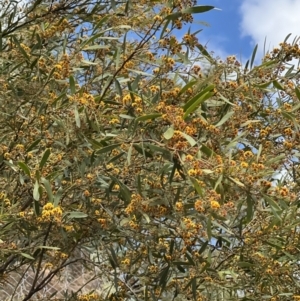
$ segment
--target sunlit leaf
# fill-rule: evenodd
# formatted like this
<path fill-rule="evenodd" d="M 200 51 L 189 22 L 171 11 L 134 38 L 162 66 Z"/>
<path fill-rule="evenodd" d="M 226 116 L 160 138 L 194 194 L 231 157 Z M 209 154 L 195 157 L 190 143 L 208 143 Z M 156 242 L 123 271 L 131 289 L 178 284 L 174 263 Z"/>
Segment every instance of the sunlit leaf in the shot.
<path fill-rule="evenodd" d="M 34 185 L 33 194 L 33 196 L 34 200 L 38 201 L 40 199 L 40 195 L 39 186 L 40 188 L 38 181 L 36 181 Z"/>
<path fill-rule="evenodd" d="M 185 133 L 181 132 L 181 134 L 189 143 L 192 147 L 196 145 L 197 143 L 193 138 Z"/>
<path fill-rule="evenodd" d="M 30 255 L 26 253 L 21 252 L 20 254 L 24 257 L 31 260 L 35 260 L 35 258 Z"/>
<path fill-rule="evenodd" d="M 168 140 L 172 138 L 174 134 L 174 129 L 173 127 L 169 127 L 164 133 L 164 135 L 163 133 L 164 138 Z"/>
<path fill-rule="evenodd" d="M 48 196 L 48 201 L 52 203 L 53 201 L 53 195 L 50 183 L 48 180 L 42 177 L 41 180 L 41 182 L 44 186 Z"/>
<path fill-rule="evenodd" d="M 87 213 L 76 211 L 72 212 L 68 212 L 65 214 L 69 217 L 67 218 L 73 219 L 71 218 L 78 219 L 85 218 L 89 215 L 85 214 Z"/>

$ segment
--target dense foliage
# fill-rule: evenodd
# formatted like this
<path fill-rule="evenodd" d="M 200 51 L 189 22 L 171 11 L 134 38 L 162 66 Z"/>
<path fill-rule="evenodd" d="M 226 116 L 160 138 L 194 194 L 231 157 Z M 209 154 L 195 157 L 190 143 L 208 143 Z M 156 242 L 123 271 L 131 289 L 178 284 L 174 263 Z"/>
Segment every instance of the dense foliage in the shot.
<path fill-rule="evenodd" d="M 21 4 L 11 1 L 2 1 L 0 40 L 0 208 L 0 285 L 15 300 L 34 300 L 39 296 L 45 300 L 171 300 L 300 300 L 299 249 L 299 135 L 300 110 L 299 70 L 291 65 L 300 57 L 298 41 L 284 42 L 277 48 L 266 54 L 260 65 L 254 66 L 256 49 L 247 64 L 242 66 L 233 55 L 223 61 L 212 56 L 199 41 L 201 34 L 186 29 L 200 13 L 212 10 L 212 6 L 198 6 L 194 0 L 153 1 L 75 0 L 50 1 L 46 0 L 31 0 Z M 62 280 L 64 270 L 81 267 L 89 278 L 82 276 L 80 286 L 72 287 L 72 280 Z M 57 293 L 49 288 L 54 281 L 67 282 L 66 288 L 56 286 Z M 30 274 L 26 289 L 20 289 L 22 282 Z M 90 281 L 101 280 L 100 289 Z"/>

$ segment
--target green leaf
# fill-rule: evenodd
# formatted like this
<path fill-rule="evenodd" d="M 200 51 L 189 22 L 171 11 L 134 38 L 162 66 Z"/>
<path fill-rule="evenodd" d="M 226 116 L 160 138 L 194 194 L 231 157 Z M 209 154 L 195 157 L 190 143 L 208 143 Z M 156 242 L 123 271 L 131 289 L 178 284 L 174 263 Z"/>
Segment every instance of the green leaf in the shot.
<path fill-rule="evenodd" d="M 102 26 L 103 23 L 109 20 L 107 19 L 111 17 L 111 15 L 107 14 L 109 15 L 104 16 L 96 25 L 93 30 L 93 34 L 95 33 L 96 29 L 97 29 Z"/>
<path fill-rule="evenodd" d="M 114 54 L 113 58 L 116 66 L 116 69 L 119 69 L 120 65 L 120 60 L 121 48 L 119 47 L 117 47 Z"/>
<path fill-rule="evenodd" d="M 142 212 L 142 214 L 144 217 L 147 223 L 148 225 L 150 221 L 150 218 L 147 214 Z"/>
<path fill-rule="evenodd" d="M 185 255 L 187 259 L 190 264 L 191 265 L 195 266 L 196 265 L 190 253 L 188 252 L 186 252 Z"/>
<path fill-rule="evenodd" d="M 222 117 L 222 119 L 214 126 L 218 127 L 224 124 L 234 113 L 234 111 L 231 111 L 229 112 Z"/>
<path fill-rule="evenodd" d="M 144 115 L 137 118 L 136 117 L 136 122 L 150 120 L 155 119 L 162 116 L 162 114 L 158 113 L 151 113 L 153 114 Z"/>
<path fill-rule="evenodd" d="M 111 254 L 110 259 L 113 261 L 111 262 L 114 269 L 119 266 L 117 256 L 114 249 L 112 248 L 114 247 L 110 247 L 109 249 L 110 251 L 110 256 Z"/>
<path fill-rule="evenodd" d="M 189 143 L 192 147 L 196 145 L 197 143 L 192 137 L 185 133 L 181 132 L 181 134 Z"/>
<path fill-rule="evenodd" d="M 109 46 L 107 45 L 94 45 L 90 46 L 87 46 L 82 49 L 86 51 L 91 50 L 105 49 L 109 49 Z"/>
<path fill-rule="evenodd" d="M 56 250 L 60 250 L 62 249 L 58 247 L 48 246 L 39 246 L 36 248 L 43 249 L 55 250 L 58 251 Z"/>
<path fill-rule="evenodd" d="M 14 164 L 8 161 L 5 161 L 3 162 L 13 170 L 16 172 L 18 171 L 18 170 Z"/>
<path fill-rule="evenodd" d="M 133 146 L 137 152 L 144 156 L 145 157 L 152 158 L 153 156 L 153 154 L 149 151 L 145 150 L 145 148 L 143 144 L 133 144 Z"/>
<path fill-rule="evenodd" d="M 80 62 L 82 67 L 83 66 L 93 66 L 91 65 L 96 66 L 99 64 L 91 61 L 86 60 L 82 60 Z"/>
<path fill-rule="evenodd" d="M 209 157 L 213 156 L 214 155 L 215 155 L 214 151 L 210 149 L 210 148 L 203 144 L 202 145 L 200 149 L 203 153 Z"/>
<path fill-rule="evenodd" d="M 79 129 L 80 128 L 81 124 L 79 113 L 76 105 L 74 108 L 74 113 L 76 125 Z"/>
<path fill-rule="evenodd" d="M 254 212 L 254 202 L 249 194 L 247 196 L 247 213 L 246 220 L 248 223 L 252 220 Z"/>
<path fill-rule="evenodd" d="M 264 199 L 268 202 L 270 206 L 274 208 L 275 210 L 280 211 L 281 209 L 275 201 L 270 197 L 266 195 L 264 195 Z"/>
<path fill-rule="evenodd" d="M 230 180 L 236 184 L 241 187 L 245 187 L 245 185 L 243 183 L 236 179 L 232 177 L 229 177 Z"/>
<path fill-rule="evenodd" d="M 202 189 L 199 184 L 195 178 L 190 177 L 190 179 L 192 182 L 195 189 L 200 196 L 203 197 L 204 194 L 203 193 Z"/>
<path fill-rule="evenodd" d="M 180 96 L 181 95 L 186 92 L 186 91 L 197 83 L 197 81 L 195 80 L 191 80 L 193 81 L 188 82 L 180 91 L 178 95 Z"/>
<path fill-rule="evenodd" d="M 291 110 L 291 112 L 293 112 L 297 111 L 300 107 L 300 102 L 294 106 L 293 107 Z"/>
<path fill-rule="evenodd" d="M 167 20 L 175 20 L 181 17 L 182 16 L 182 12 L 178 12 L 171 14 L 166 17 Z"/>
<path fill-rule="evenodd" d="M 185 55 L 181 54 L 182 53 L 177 53 L 177 55 L 181 60 L 184 65 L 191 64 L 191 60 L 190 62 L 188 55 L 188 50 Z"/>
<path fill-rule="evenodd" d="M 128 166 L 132 165 L 131 164 L 131 160 L 132 150 L 133 145 L 131 144 L 128 150 L 127 161 Z"/>
<path fill-rule="evenodd" d="M 116 90 L 120 96 L 121 98 L 123 95 L 122 88 L 119 81 L 115 78 L 114 81 Z"/>
<path fill-rule="evenodd" d="M 173 261 L 172 264 L 176 265 L 177 269 L 181 272 L 184 273 L 187 271 L 181 266 L 187 264 L 184 262 L 178 262 L 174 261 L 176 262 Z M 189 263 L 188 264 L 189 266 Z"/>
<path fill-rule="evenodd" d="M 64 215 L 68 215 L 68 218 L 72 219 L 71 218 L 77 219 L 89 217 L 88 216 L 86 213 L 77 211 L 73 211 L 75 212 L 68 212 Z"/>
<path fill-rule="evenodd" d="M 249 62 L 251 61 L 248 60 L 245 65 L 244 69 L 244 73 L 246 73 L 248 70 Z"/>
<path fill-rule="evenodd" d="M 119 117 L 123 119 L 126 119 L 131 120 L 136 119 L 132 116 L 124 114 L 120 114 Z"/>
<path fill-rule="evenodd" d="M 36 140 L 27 148 L 25 152 L 27 153 L 34 149 L 34 147 L 38 145 L 42 139 L 38 139 Z"/>
<path fill-rule="evenodd" d="M 29 167 L 23 162 L 18 162 L 19 167 L 20 167 L 30 178 L 31 174 Z"/>
<path fill-rule="evenodd" d="M 206 228 L 208 240 L 211 240 L 212 236 L 211 220 L 211 216 L 208 216 L 207 219 L 207 230 Z"/>
<path fill-rule="evenodd" d="M 163 268 L 159 275 L 160 280 L 159 281 L 159 286 L 161 286 L 161 292 L 163 292 L 165 288 L 168 281 L 168 277 L 170 268 L 169 264 L 167 267 Z"/>
<path fill-rule="evenodd" d="M 251 263 L 243 261 L 241 261 L 237 263 L 238 266 L 244 268 L 254 267 L 255 265 Z"/>
<path fill-rule="evenodd" d="M 171 21 L 171 19 L 168 19 L 165 23 L 161 31 L 160 38 L 158 39 L 162 39 L 163 37 L 163 35 L 166 30 L 168 26 Z"/>
<path fill-rule="evenodd" d="M 105 32 L 117 29 L 130 29 L 132 28 L 128 25 L 120 25 L 118 26 L 107 28 L 98 33 L 94 35 L 88 39 L 82 42 L 81 47 L 83 48 L 88 44 L 89 44 L 97 39 L 117 40 L 120 38 L 116 37 L 111 37 L 103 36 L 103 35 Z"/>
<path fill-rule="evenodd" d="M 218 178 L 214 186 L 214 190 L 216 191 L 218 187 L 221 183 L 223 179 L 223 174 L 221 174 Z"/>
<path fill-rule="evenodd" d="M 42 169 L 48 159 L 50 155 L 50 149 L 46 149 L 46 150 L 43 155 L 39 165 L 40 170 Z"/>
<path fill-rule="evenodd" d="M 172 181 L 176 171 L 178 163 L 176 161 L 173 165 L 169 178 L 169 183 L 172 183 Z"/>
<path fill-rule="evenodd" d="M 199 50 L 209 61 L 213 61 L 213 59 L 206 49 L 205 48 L 204 46 L 198 43 L 196 46 Z"/>
<path fill-rule="evenodd" d="M 283 86 L 276 80 L 273 81 L 273 86 L 278 89 L 280 90 L 284 90 Z"/>
<path fill-rule="evenodd" d="M 165 131 L 163 135 L 166 140 L 168 140 L 172 138 L 174 134 L 174 129 L 172 126 L 170 127 Z"/>
<path fill-rule="evenodd" d="M 211 10 L 215 8 L 214 6 L 202 5 L 204 6 L 195 6 L 182 10 L 182 13 L 188 14 L 192 14 L 203 13 Z"/>
<path fill-rule="evenodd" d="M 113 157 L 107 161 L 107 164 L 111 163 L 117 160 L 123 156 L 124 156 L 125 152 L 120 152 L 119 154 Z"/>
<path fill-rule="evenodd" d="M 28 259 L 35 260 L 35 258 L 30 255 L 26 253 L 21 252 L 20 255 L 21 255 L 26 258 Z"/>
<path fill-rule="evenodd" d="M 169 161 L 172 161 L 172 155 L 170 151 L 169 150 L 162 147 L 159 147 L 159 146 L 148 143 L 144 143 L 145 147 L 147 147 L 153 152 L 157 152 L 161 153 L 164 158 L 165 159 Z"/>
<path fill-rule="evenodd" d="M 300 99 L 300 91 L 298 87 L 296 87 L 295 90 L 296 95 L 298 99 L 299 101 Z"/>
<path fill-rule="evenodd" d="M 95 152 L 96 155 L 103 154 L 109 152 L 118 147 L 122 144 L 120 143 L 115 144 L 109 145 L 100 149 Z"/>
<path fill-rule="evenodd" d="M 61 186 L 56 192 L 55 196 L 54 197 L 54 201 L 53 203 L 54 207 L 57 207 L 61 198 L 63 194 L 63 189 Z"/>
<path fill-rule="evenodd" d="M 142 191 L 141 176 L 139 175 L 136 176 L 137 189 L 138 193 L 142 196 L 142 194 L 143 196 Z"/>
<path fill-rule="evenodd" d="M 294 121 L 294 117 L 295 118 L 293 114 L 283 111 L 281 112 L 284 117 L 289 120 Z"/>
<path fill-rule="evenodd" d="M 154 77 L 156 76 L 150 73 L 147 73 L 139 70 L 131 69 L 127 68 L 126 70 L 130 71 L 137 74 L 146 76 L 147 77 Z"/>
<path fill-rule="evenodd" d="M 40 205 L 38 201 L 34 200 L 33 204 L 35 215 L 38 216 L 40 215 Z M 39 187 L 39 191 L 41 195 L 41 187 Z"/>
<path fill-rule="evenodd" d="M 250 63 L 250 69 L 252 69 L 256 54 L 258 48 L 258 44 L 257 43 L 253 51 Z"/>
<path fill-rule="evenodd" d="M 28 62 L 30 60 L 28 55 L 21 45 L 18 38 L 15 35 L 11 35 L 11 36 L 13 39 L 15 44 L 16 44 L 20 51 L 23 55 Z"/>
<path fill-rule="evenodd" d="M 204 89 L 196 95 L 191 99 L 183 106 L 183 110 L 185 111 L 190 107 L 200 98 L 205 94 L 208 92 L 214 91 L 212 90 L 216 87 L 214 85 L 210 85 Z"/>
<path fill-rule="evenodd" d="M 289 38 L 292 34 L 293 33 L 289 33 L 284 40 L 283 43 L 286 43 Z"/>
<path fill-rule="evenodd" d="M 226 232 L 232 235 L 234 235 L 234 233 L 228 229 L 229 228 L 223 226 L 217 222 L 215 221 L 217 220 L 213 220 L 211 221 L 213 225 L 215 225 L 220 231 L 220 229 L 224 231 L 224 233 Z M 213 218 L 215 218 L 214 216 Z M 223 239 L 225 239 L 224 237 Z"/>
<path fill-rule="evenodd" d="M 208 92 L 203 95 L 195 100 L 194 102 L 190 104 L 190 103 L 191 101 L 188 102 L 189 106 L 186 108 L 185 113 L 183 117 L 183 119 L 186 119 L 190 113 L 194 112 L 200 105 L 202 103 L 206 100 L 210 98 L 210 97 L 214 95 L 214 93 L 212 92 Z"/>
<path fill-rule="evenodd" d="M 202 254 L 206 249 L 208 245 L 209 241 L 207 241 L 203 243 L 199 251 L 197 252 L 200 254 Z"/>
<path fill-rule="evenodd" d="M 259 147 L 256 158 L 257 163 L 258 162 L 262 151 L 263 146 L 262 145 L 261 143 L 259 146 Z"/>
<path fill-rule="evenodd" d="M 197 287 L 196 278 L 194 277 L 191 281 L 191 286 L 194 300 L 196 301 L 197 299 Z"/>
<path fill-rule="evenodd" d="M 53 200 L 53 195 L 50 183 L 48 180 L 42 177 L 41 180 L 41 184 L 42 182 L 44 186 L 47 193 L 49 202 L 51 202 L 52 204 Z"/>
<path fill-rule="evenodd" d="M 294 69 L 295 66 L 293 64 L 285 74 L 284 77 L 287 78 L 292 78 L 295 74 L 296 73 L 292 73 Z"/>
<path fill-rule="evenodd" d="M 36 181 L 34 185 L 33 194 L 33 196 L 34 200 L 38 201 L 40 198 L 40 193 L 39 188 L 40 186 L 37 180 Z"/>
<path fill-rule="evenodd" d="M 73 76 L 70 76 L 69 78 L 69 82 L 70 90 L 72 95 L 76 93 L 75 81 Z"/>

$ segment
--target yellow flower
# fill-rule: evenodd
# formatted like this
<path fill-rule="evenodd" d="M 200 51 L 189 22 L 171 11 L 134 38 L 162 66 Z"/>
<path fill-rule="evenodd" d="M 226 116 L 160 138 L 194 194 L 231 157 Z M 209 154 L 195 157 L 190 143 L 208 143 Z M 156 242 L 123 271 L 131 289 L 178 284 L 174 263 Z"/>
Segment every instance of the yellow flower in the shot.
<path fill-rule="evenodd" d="M 197 200 L 194 205 L 195 209 L 199 212 L 203 212 L 204 210 L 203 206 L 201 205 L 203 204 L 201 200 Z"/>
<path fill-rule="evenodd" d="M 241 161 L 241 167 L 246 168 L 248 167 L 248 163 L 243 161 L 242 163 Z"/>
<path fill-rule="evenodd" d="M 89 197 L 90 196 L 90 192 L 87 190 L 86 189 L 83 193 L 85 197 Z"/>
<path fill-rule="evenodd" d="M 54 207 L 55 206 L 51 203 L 49 202 L 43 206 L 43 210 L 47 210 L 48 211 L 53 209 Z"/>
<path fill-rule="evenodd" d="M 122 261 L 121 262 L 122 264 L 129 265 L 130 263 L 130 259 L 127 258 Z"/>
<path fill-rule="evenodd" d="M 181 202 L 176 202 L 175 207 L 177 211 L 182 211 L 183 209 L 183 203 Z"/>
<path fill-rule="evenodd" d="M 59 207 L 54 207 L 56 208 L 52 209 L 51 214 L 54 216 L 58 217 L 62 216 L 62 211 L 61 207 L 57 206 Z"/>
<path fill-rule="evenodd" d="M 210 205 L 212 209 L 219 209 L 220 207 L 220 205 L 218 201 L 213 200 L 213 201 L 210 202 Z"/>
<path fill-rule="evenodd" d="M 110 124 L 114 125 L 112 124 L 118 124 L 119 122 L 120 121 L 116 118 L 114 118 L 110 120 L 109 123 Z"/>

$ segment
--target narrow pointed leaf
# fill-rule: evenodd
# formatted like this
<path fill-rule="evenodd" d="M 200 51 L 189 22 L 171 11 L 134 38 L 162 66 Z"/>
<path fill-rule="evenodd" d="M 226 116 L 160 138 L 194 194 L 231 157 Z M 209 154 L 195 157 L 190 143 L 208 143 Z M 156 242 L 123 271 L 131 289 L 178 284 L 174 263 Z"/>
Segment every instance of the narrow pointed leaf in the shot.
<path fill-rule="evenodd" d="M 50 155 L 50 149 L 47 149 L 44 153 L 40 162 L 39 167 L 41 170 L 47 161 Z"/>

